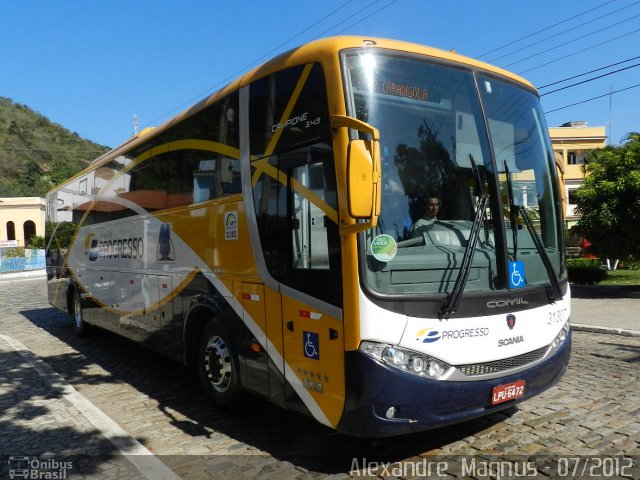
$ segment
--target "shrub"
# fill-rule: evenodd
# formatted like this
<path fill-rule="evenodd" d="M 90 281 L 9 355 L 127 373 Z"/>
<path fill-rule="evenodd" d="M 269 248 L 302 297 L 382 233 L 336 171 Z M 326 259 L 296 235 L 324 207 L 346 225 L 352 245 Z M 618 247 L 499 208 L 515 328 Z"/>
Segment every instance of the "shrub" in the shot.
<path fill-rule="evenodd" d="M 45 241 L 44 237 L 36 235 L 32 235 L 30 238 L 29 243 L 29 248 L 34 249 L 44 249 L 45 247 Z"/>
<path fill-rule="evenodd" d="M 567 259 L 568 274 L 570 282 L 577 284 L 596 284 L 607 278 L 607 270 L 602 265 L 601 261 L 597 259 L 577 258 Z"/>
<path fill-rule="evenodd" d="M 5 258 L 13 258 L 24 257 L 25 253 L 24 252 L 24 247 L 17 247 L 13 248 L 4 250 L 3 254 L 1 255 Z"/>
<path fill-rule="evenodd" d="M 629 258 L 623 262 L 624 266 L 624 269 L 631 270 L 640 270 L 640 260 L 633 258 Z"/>

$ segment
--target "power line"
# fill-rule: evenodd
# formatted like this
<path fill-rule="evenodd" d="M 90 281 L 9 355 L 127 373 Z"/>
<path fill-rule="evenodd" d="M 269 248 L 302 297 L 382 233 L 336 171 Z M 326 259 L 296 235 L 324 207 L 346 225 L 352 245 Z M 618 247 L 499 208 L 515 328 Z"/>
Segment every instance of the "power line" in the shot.
<path fill-rule="evenodd" d="M 618 65 L 640 58 L 640 56 L 636 56 L 631 58 L 602 67 L 595 69 L 576 75 L 544 85 L 537 87 L 539 90 L 567 81 L 586 75 L 612 67 Z"/>
<path fill-rule="evenodd" d="M 614 27 L 632 20 L 636 18 L 640 17 L 640 14 L 627 18 L 618 22 L 607 26 L 598 30 L 584 34 L 580 37 L 573 39 L 542 51 L 524 58 L 505 65 L 505 68 L 544 54 L 562 47 L 574 42 L 583 40 L 586 37 L 597 34 Z"/>
<path fill-rule="evenodd" d="M 553 28 L 574 19 L 591 12 L 596 10 L 616 1 L 617 0 L 609 0 L 607 2 L 568 18 L 550 26 L 542 29 L 520 38 L 482 54 L 475 58 L 481 58 L 492 53 L 512 45 L 526 39 Z"/>
<path fill-rule="evenodd" d="M 342 33 L 360 23 L 361 23 L 369 18 L 374 15 L 387 8 L 399 0 L 392 0 L 391 2 L 385 5 L 374 11 L 365 17 L 360 19 L 341 30 L 335 33 L 336 35 Z M 376 4 L 380 0 L 377 0 L 368 6 L 370 7 Z M 323 34 L 328 32 L 328 30 L 315 37 L 313 38 L 317 38 Z M 345 22 L 340 22 L 343 23 Z"/>
<path fill-rule="evenodd" d="M 314 27 L 340 10 L 345 7 L 349 4 L 353 2 L 353 0 L 349 0 L 331 12 L 315 22 L 308 27 L 299 32 L 265 54 L 261 57 L 254 61 L 251 65 L 252 65 L 264 59 L 285 45 L 289 43 Z"/>
<path fill-rule="evenodd" d="M 581 24 L 565 30 L 559 33 L 546 37 L 543 39 L 507 53 L 487 61 L 493 63 L 501 59 L 519 52 L 544 42 L 551 39 L 559 36 L 564 35 L 574 30 L 576 30 L 596 21 L 602 20 L 604 18 L 619 12 L 640 3 L 640 1 L 635 1 L 635 2 L 613 11 L 603 15 L 595 19 L 590 20 Z"/>
<path fill-rule="evenodd" d="M 592 101 L 598 99 L 602 98 L 618 93 L 635 88 L 639 87 L 640 83 L 639 83 L 623 89 L 616 90 L 606 94 L 594 97 L 578 102 L 568 105 L 544 112 L 547 114 L 564 109 L 574 106 Z"/>
<path fill-rule="evenodd" d="M 328 29 L 318 34 L 314 37 L 312 38 L 313 40 L 319 38 L 324 35 L 326 34 L 335 28 L 345 23 L 349 20 L 349 18 L 345 18 L 345 19 L 332 26 Z M 361 10 L 361 13 L 371 8 L 382 0 L 374 0 L 374 1 L 365 7 Z M 375 13 L 378 11 L 374 12 Z"/>
<path fill-rule="evenodd" d="M 386 5 L 385 5 L 363 18 L 355 22 L 344 29 L 337 32 L 337 34 L 342 33 L 352 27 L 366 20 L 372 16 L 387 8 L 398 1 L 399 0 L 392 0 L 391 2 Z"/>
<path fill-rule="evenodd" d="M 558 61 L 563 60 L 574 55 L 584 52 L 611 42 L 627 36 L 631 35 L 640 31 L 640 28 L 611 39 L 605 41 L 585 48 L 564 56 L 558 58 L 530 68 L 529 69 L 518 72 L 518 74 L 522 74 L 536 69 L 545 66 L 549 65 Z"/>
<path fill-rule="evenodd" d="M 262 60 L 272 53 L 309 30 L 334 14 L 349 4 L 353 2 L 353 0 L 348 0 L 340 6 L 296 34 L 287 40 L 257 59 L 248 64 L 244 67 L 234 72 L 224 79 L 171 110 L 164 114 L 148 122 L 152 124 L 184 108 L 223 85 Z M 371 6 L 370 4 L 365 10 Z"/>
<path fill-rule="evenodd" d="M 622 71 L 630 69 L 635 67 L 640 66 L 640 63 L 633 65 L 604 74 L 595 77 L 579 82 L 569 85 L 544 93 L 540 95 L 541 97 L 550 94 L 570 88 L 575 86 L 593 81 L 597 79 L 605 77 Z"/>

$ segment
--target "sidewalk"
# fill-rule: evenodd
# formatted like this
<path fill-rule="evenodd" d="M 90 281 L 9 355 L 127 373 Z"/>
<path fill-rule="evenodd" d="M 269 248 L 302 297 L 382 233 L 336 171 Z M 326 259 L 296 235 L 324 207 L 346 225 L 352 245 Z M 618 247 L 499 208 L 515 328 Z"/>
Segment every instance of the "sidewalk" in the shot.
<path fill-rule="evenodd" d="M 49 366 L 16 340 L 0 333 L 0 451 L 0 475 L 9 469 L 9 478 L 20 477 L 26 472 L 28 478 L 67 478 L 71 475 L 94 477 L 98 472 L 100 477 L 176 480 L 178 477 L 150 452 L 78 392 Z"/>
<path fill-rule="evenodd" d="M 627 286 L 571 285 L 572 307 L 571 323 L 573 329 L 587 331 L 618 334 L 623 335 L 640 337 L 640 286 Z"/>

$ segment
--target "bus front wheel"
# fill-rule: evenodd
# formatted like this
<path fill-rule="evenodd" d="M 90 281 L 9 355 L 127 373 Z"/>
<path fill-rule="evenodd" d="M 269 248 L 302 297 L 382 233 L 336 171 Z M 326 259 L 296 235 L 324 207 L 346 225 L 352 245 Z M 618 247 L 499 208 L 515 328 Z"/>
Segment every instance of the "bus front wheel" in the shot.
<path fill-rule="evenodd" d="M 217 321 L 213 321 L 205 327 L 200 338 L 198 356 L 198 368 L 201 381 L 206 392 L 216 405 L 224 407 L 228 405 L 236 399 L 239 387 L 237 362 L 229 338 L 224 329 Z"/>

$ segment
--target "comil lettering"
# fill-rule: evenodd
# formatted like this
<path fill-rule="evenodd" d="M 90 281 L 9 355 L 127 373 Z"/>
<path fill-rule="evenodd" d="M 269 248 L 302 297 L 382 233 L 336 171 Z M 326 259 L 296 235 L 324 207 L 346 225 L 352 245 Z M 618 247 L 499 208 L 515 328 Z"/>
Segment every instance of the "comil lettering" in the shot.
<path fill-rule="evenodd" d="M 521 296 L 516 298 L 493 300 L 490 301 L 486 304 L 488 308 L 501 308 L 516 305 L 528 305 L 528 301 L 524 300 Z"/>

